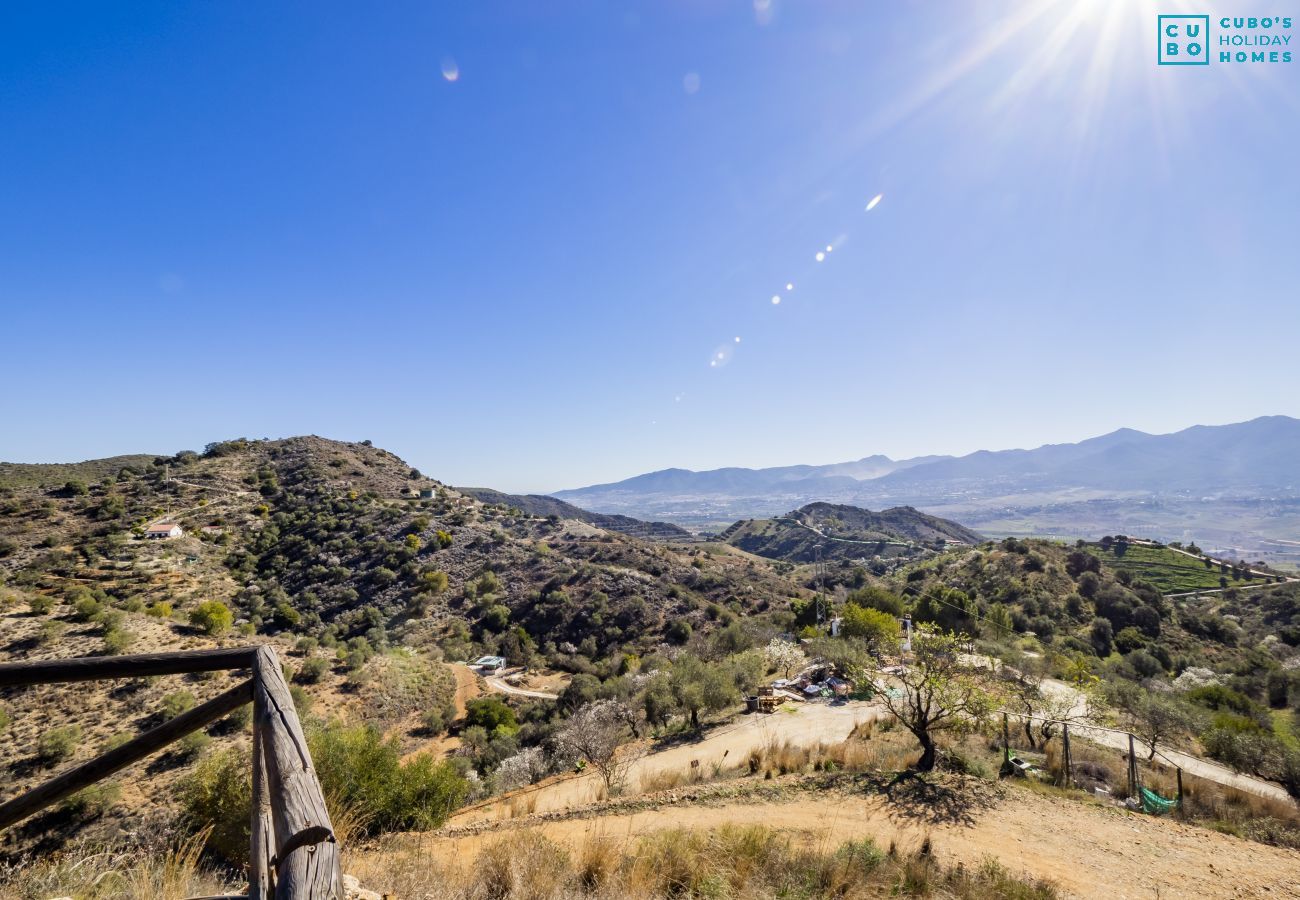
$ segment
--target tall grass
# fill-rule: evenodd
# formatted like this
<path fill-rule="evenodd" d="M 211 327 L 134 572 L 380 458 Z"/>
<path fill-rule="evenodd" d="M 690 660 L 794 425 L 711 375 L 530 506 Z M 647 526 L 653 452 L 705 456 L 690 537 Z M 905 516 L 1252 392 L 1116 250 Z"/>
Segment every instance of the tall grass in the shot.
<path fill-rule="evenodd" d="M 96 847 L 84 842 L 75 843 L 56 855 L 26 861 L 0 868 L 0 896 L 17 900 L 46 900 L 51 897 L 71 897 L 75 900 L 183 900 L 190 897 L 236 892 L 244 889 L 243 883 L 205 866 L 200 860 L 207 833 L 200 833 L 165 849 L 152 850 L 125 843 Z"/>
<path fill-rule="evenodd" d="M 438 867 L 413 848 L 406 855 L 387 853 L 363 879 L 373 889 L 443 900 L 558 900 L 562 898 L 652 900 L 683 897 L 782 898 L 863 898 L 895 895 L 1018 900 L 1048 900 L 1058 895 L 1050 882 L 1020 879 L 991 859 L 975 869 L 942 866 L 932 857 L 928 841 L 912 855 L 882 850 L 869 839 L 850 841 L 829 849 L 808 848 L 784 833 L 761 826 L 730 825 L 714 830 L 670 829 L 623 843 L 597 835 L 572 852 L 534 831 L 514 832 L 485 847 L 471 865 L 460 868 Z"/>

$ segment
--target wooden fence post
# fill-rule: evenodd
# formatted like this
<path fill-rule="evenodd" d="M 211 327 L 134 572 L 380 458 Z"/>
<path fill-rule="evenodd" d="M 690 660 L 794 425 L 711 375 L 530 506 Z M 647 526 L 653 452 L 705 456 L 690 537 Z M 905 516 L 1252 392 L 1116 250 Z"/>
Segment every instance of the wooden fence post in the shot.
<path fill-rule="evenodd" d="M 1063 724 L 1062 733 L 1064 773 L 1065 777 L 1064 786 L 1069 787 L 1073 786 L 1072 771 L 1072 761 L 1069 728 L 1068 723 Z"/>
<path fill-rule="evenodd" d="M 1137 784 L 1138 784 L 1134 737 L 1133 733 L 1128 733 L 1128 791 L 1129 797 L 1133 798 L 1137 797 Z"/>
<path fill-rule="evenodd" d="M 249 900 L 274 900 L 271 870 L 274 840 L 270 796 L 268 787 L 262 724 L 266 717 L 261 693 L 255 691 L 253 725 L 253 752 L 251 841 L 249 871 Z"/>
<path fill-rule="evenodd" d="M 281 900 L 342 900 L 343 894 L 339 849 L 294 706 L 277 657 L 271 648 L 264 646 L 258 649 L 255 661 L 255 696 L 262 705 L 263 717 L 258 721 L 271 796 L 271 816 L 274 838 L 275 897 Z"/>

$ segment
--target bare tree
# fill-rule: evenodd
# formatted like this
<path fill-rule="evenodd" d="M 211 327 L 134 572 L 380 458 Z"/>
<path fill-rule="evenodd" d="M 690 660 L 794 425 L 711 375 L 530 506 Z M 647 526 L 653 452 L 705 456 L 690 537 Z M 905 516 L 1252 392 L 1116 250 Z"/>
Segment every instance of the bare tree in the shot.
<path fill-rule="evenodd" d="M 1148 747 L 1148 760 L 1154 759 L 1158 744 L 1194 729 L 1196 725 L 1194 712 L 1182 701 L 1174 697 L 1149 690 L 1130 682 L 1115 682 L 1107 685 L 1107 698 L 1119 713 L 1125 726 Z"/>
<path fill-rule="evenodd" d="M 613 795 L 623 788 L 630 769 L 644 753 L 644 748 L 635 743 L 624 745 L 628 721 L 631 715 L 621 700 L 608 699 L 595 701 L 582 707 L 566 720 L 556 735 L 556 742 L 589 763 L 600 774 L 609 793 Z"/>
<path fill-rule="evenodd" d="M 883 667 L 877 676 L 880 701 L 916 737 L 922 748 L 922 755 L 916 766 L 918 771 L 928 771 L 934 768 L 937 754 L 936 732 L 972 727 L 985 720 L 995 706 L 996 678 L 993 672 L 973 661 L 962 652 L 967 640 L 965 636 L 943 631 L 931 625 L 921 624 L 914 629 L 911 651 L 900 666 Z"/>
<path fill-rule="evenodd" d="M 996 670 L 1001 679 L 1007 704 L 1022 713 L 1022 727 L 1030 748 L 1035 749 L 1051 740 L 1062 725 L 1085 724 L 1098 702 L 1087 684 L 1073 690 L 1052 684 L 1047 680 L 1043 659 L 1026 656 L 1016 660 L 1014 666 L 1007 664 L 997 666 Z"/>

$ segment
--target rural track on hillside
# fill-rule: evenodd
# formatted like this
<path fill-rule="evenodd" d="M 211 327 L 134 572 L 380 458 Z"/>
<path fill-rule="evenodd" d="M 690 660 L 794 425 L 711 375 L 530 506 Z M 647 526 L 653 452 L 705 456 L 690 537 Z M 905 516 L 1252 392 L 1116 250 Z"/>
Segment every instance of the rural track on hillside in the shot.
<path fill-rule="evenodd" d="M 509 684 L 502 678 L 497 676 L 485 676 L 484 680 L 489 689 L 503 694 L 537 699 L 558 700 L 560 696 L 553 693 L 523 689 Z"/>
<path fill-rule="evenodd" d="M 788 522 L 804 528 L 824 539 L 828 540 L 859 545 L 868 545 L 872 546 L 881 544 L 914 548 L 920 546 L 914 542 L 900 541 L 893 541 L 881 539 L 866 541 L 834 537 L 826 534 L 820 530 L 796 519 L 792 519 L 781 517 L 774 517 L 772 521 Z"/>

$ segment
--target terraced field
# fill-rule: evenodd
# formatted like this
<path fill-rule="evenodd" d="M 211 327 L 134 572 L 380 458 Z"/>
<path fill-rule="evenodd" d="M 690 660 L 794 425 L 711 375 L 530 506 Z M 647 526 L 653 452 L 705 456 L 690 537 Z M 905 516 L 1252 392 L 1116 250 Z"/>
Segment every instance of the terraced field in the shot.
<path fill-rule="evenodd" d="M 1207 568 L 1203 562 L 1166 547 L 1155 547 L 1130 544 L 1124 552 L 1118 554 L 1115 544 L 1108 550 L 1092 543 L 1085 548 L 1101 560 L 1103 565 L 1115 570 L 1124 569 L 1156 586 L 1163 593 L 1177 593 L 1202 589 L 1216 589 L 1220 587 L 1221 570 L 1217 564 Z"/>

